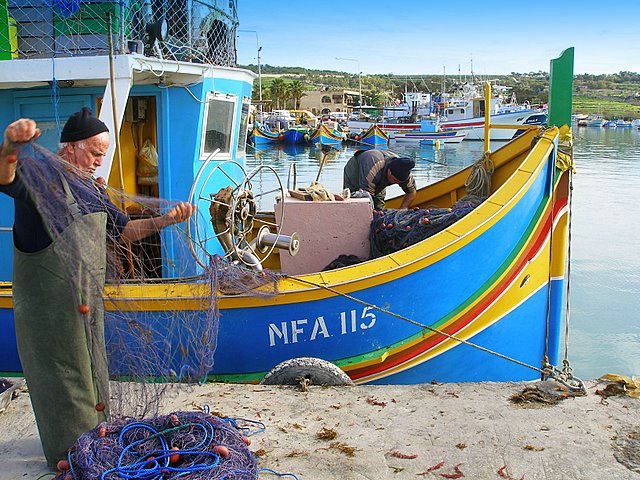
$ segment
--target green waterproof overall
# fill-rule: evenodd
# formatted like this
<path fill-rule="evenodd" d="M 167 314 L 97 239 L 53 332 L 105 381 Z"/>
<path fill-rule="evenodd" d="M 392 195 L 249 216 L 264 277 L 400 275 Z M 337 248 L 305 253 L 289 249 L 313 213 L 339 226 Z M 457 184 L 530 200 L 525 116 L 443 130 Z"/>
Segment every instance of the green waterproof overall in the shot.
<path fill-rule="evenodd" d="M 27 383 L 43 449 L 49 466 L 55 466 L 60 459 L 66 458 L 68 450 L 82 434 L 108 418 L 108 374 L 104 335 L 103 300 L 106 260 L 106 213 L 102 212 L 82 215 L 66 181 L 62 179 L 72 220 L 69 226 L 46 249 L 33 253 L 25 253 L 14 249 L 14 316 L 19 355 Z M 79 307 L 83 303 L 89 307 L 89 313 L 81 314 Z"/>

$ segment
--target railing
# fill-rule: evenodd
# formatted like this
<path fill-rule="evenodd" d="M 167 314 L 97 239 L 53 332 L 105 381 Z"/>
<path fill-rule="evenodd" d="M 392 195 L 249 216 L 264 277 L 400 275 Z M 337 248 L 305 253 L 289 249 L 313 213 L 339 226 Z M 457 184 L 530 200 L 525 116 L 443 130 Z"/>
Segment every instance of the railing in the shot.
<path fill-rule="evenodd" d="M 46 58 L 67 56 L 104 55 L 109 53 L 108 34 L 112 35 L 114 53 L 137 53 L 155 57 L 225 66 L 236 66 L 237 0 L 165 0 L 161 1 L 143 0 L 0 0 L 0 59 L 31 58 Z M 162 32 L 166 36 L 154 45 L 154 37 L 161 37 Z M 166 32 L 161 31 L 162 20 L 166 20 Z"/>

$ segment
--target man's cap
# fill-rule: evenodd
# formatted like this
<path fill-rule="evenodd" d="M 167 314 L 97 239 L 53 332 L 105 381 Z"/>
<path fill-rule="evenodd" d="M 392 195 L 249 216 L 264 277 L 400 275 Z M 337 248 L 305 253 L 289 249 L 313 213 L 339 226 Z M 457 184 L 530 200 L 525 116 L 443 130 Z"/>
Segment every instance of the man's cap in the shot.
<path fill-rule="evenodd" d="M 63 143 L 79 141 L 89 138 L 104 132 L 110 132 L 105 123 L 93 116 L 92 111 L 87 107 L 83 107 L 82 110 L 71 115 L 62 130 L 60 141 Z"/>
<path fill-rule="evenodd" d="M 412 170 L 415 166 L 415 160 L 411 158 L 407 157 L 399 157 L 393 158 L 389 161 L 389 169 L 393 176 L 401 182 L 407 181 Z"/>

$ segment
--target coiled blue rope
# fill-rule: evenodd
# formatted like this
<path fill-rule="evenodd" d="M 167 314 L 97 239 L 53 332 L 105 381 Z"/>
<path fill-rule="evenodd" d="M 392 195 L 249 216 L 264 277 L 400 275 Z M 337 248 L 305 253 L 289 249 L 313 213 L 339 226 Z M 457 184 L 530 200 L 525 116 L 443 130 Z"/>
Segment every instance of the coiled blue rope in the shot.
<path fill-rule="evenodd" d="M 148 424 L 143 422 L 132 422 L 123 427 L 118 437 L 118 442 L 123 448 L 119 456 L 117 465 L 113 468 L 104 472 L 100 479 L 105 480 L 114 473 L 118 478 L 142 480 L 162 479 L 165 474 L 179 474 L 172 477 L 176 478 L 197 472 L 214 469 L 218 465 L 220 458 L 218 454 L 202 449 L 213 442 L 214 432 L 214 427 L 207 422 L 194 422 L 182 424 L 170 429 L 159 431 Z M 188 449 L 171 450 L 164 435 L 180 429 L 200 430 L 205 433 L 199 443 Z M 209 458 L 212 463 L 195 463 L 181 467 L 172 467 L 170 458 L 175 455 Z M 134 449 L 152 440 L 157 440 L 160 444 L 160 448 L 144 454 Z M 145 430 L 151 433 L 150 436 L 133 441 L 127 444 L 127 435 L 136 430 Z M 135 460 L 131 461 L 131 456 L 138 456 Z"/>

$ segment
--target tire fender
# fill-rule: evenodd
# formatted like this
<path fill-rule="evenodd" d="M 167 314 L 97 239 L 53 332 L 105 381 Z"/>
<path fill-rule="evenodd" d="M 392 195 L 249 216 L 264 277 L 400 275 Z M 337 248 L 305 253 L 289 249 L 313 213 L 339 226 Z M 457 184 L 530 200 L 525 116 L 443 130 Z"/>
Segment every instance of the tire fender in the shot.
<path fill-rule="evenodd" d="M 322 386 L 338 386 L 353 385 L 353 382 L 345 372 L 331 362 L 313 357 L 299 357 L 283 361 L 268 372 L 259 384 L 266 385 L 299 385 L 302 379 L 307 379 L 311 385 Z"/>

